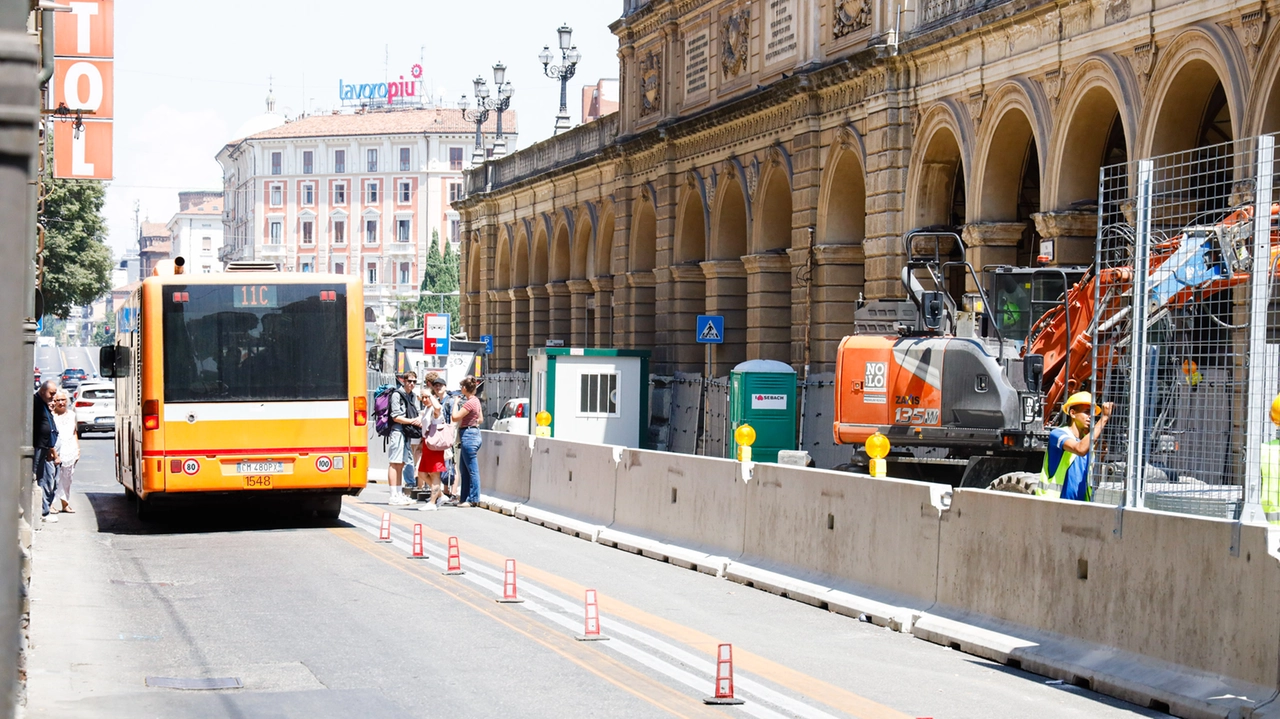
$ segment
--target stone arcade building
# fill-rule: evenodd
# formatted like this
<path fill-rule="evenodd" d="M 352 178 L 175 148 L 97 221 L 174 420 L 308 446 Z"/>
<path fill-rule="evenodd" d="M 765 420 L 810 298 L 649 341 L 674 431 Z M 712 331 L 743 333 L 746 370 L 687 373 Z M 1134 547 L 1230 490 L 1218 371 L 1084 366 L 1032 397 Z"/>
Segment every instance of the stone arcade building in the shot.
<path fill-rule="evenodd" d="M 879 0 L 630 0 L 611 28 L 620 41 L 621 111 L 469 172 L 466 199 L 456 204 L 464 225 L 463 323 L 470 336 L 495 335 L 494 370 L 527 370 L 526 350 L 554 337 L 573 345 L 652 348 L 655 373 L 703 372 L 703 354 L 694 339 L 694 317 L 701 312 L 726 316 L 726 342 L 718 353 L 715 377 L 747 358 L 777 359 L 820 376 L 832 373 L 839 340 L 851 332 L 855 300 L 899 295 L 902 233 L 916 227 L 943 224 L 961 228 L 973 265 L 1092 262 L 1099 169 L 1105 164 L 1201 147 L 1280 129 L 1280 36 L 1271 22 L 1280 3 L 1191 0 L 923 0 L 905 5 Z"/>

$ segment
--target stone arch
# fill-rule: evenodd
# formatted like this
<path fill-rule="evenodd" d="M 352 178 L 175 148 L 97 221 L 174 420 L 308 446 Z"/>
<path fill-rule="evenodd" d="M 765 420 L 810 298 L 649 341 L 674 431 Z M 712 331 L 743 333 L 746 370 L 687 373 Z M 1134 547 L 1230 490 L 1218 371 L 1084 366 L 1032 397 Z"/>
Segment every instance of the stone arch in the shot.
<path fill-rule="evenodd" d="M 1133 142 L 1134 117 L 1131 110 L 1138 105 L 1123 88 L 1113 67 L 1099 58 L 1091 58 L 1074 71 L 1064 91 L 1060 107 L 1060 122 L 1051 140 L 1045 171 L 1044 206 L 1051 210 L 1065 210 L 1084 201 L 1098 201 L 1099 170 L 1104 166 L 1127 161 Z"/>
<path fill-rule="evenodd" d="M 587 274 L 591 279 L 592 302 L 588 308 L 588 333 L 593 336 L 591 344 L 598 347 L 614 347 L 613 326 L 615 287 L 612 275 L 612 260 L 615 237 L 615 214 L 613 202 L 609 202 L 598 210 L 598 227 L 588 260 Z"/>
<path fill-rule="evenodd" d="M 935 225 L 962 225 L 966 219 L 966 175 L 965 148 L 962 142 L 963 135 L 955 114 L 949 106 L 938 103 L 923 116 L 915 147 L 921 148 L 914 156 L 909 170 L 907 226 L 903 230 Z"/>
<path fill-rule="evenodd" d="M 615 240 L 616 219 L 614 206 L 611 202 L 600 210 L 599 226 L 589 259 L 587 269 L 588 276 L 593 278 L 610 276 L 614 273 L 612 269 Z"/>
<path fill-rule="evenodd" d="M 511 274 L 509 288 L 522 288 L 528 286 L 530 282 L 530 258 L 531 250 L 529 242 L 529 236 L 527 227 L 520 227 L 517 231 L 512 251 Z"/>
<path fill-rule="evenodd" d="M 505 290 L 512 287 L 512 240 L 509 229 L 500 232 L 496 242 L 497 248 L 495 270 L 493 278 L 492 288 L 498 290 Z M 468 288 L 473 290 L 478 288 L 472 285 Z"/>
<path fill-rule="evenodd" d="M 1198 27 L 1183 32 L 1161 53 L 1152 72 L 1147 94 L 1151 99 L 1144 114 L 1139 152 L 1134 156 L 1151 157 L 1194 149 L 1239 138 L 1244 94 L 1241 85 L 1249 75 L 1222 50 L 1226 45 L 1216 34 Z"/>
<path fill-rule="evenodd" d="M 1041 135 L 1038 131 L 1035 108 L 1025 90 L 1016 83 L 1007 83 L 996 92 L 984 113 L 985 119 L 969 187 L 967 213 L 973 224 L 965 225 L 964 236 L 970 262 L 980 273 L 983 267 L 996 264 L 1030 266 L 1038 253 L 1039 239 L 1031 218 L 1041 210 Z M 968 291 L 976 290 L 971 279 L 967 279 Z"/>
<path fill-rule="evenodd" d="M 700 178 L 693 173 L 677 206 L 675 243 L 670 264 L 656 273 L 655 303 L 670 309 L 655 316 L 655 333 L 658 341 L 655 350 L 655 360 L 667 371 L 699 371 L 702 353 L 692 334 L 697 315 L 704 313 L 707 303 L 705 278 L 701 265 L 706 257 L 706 213 Z"/>
<path fill-rule="evenodd" d="M 631 235 L 627 261 L 629 272 L 651 272 L 656 266 L 656 212 L 651 192 L 645 189 L 632 204 L 633 210 L 631 221 Z"/>
<path fill-rule="evenodd" d="M 569 223 L 565 221 L 560 221 L 555 224 L 552 236 L 549 258 L 549 270 L 548 281 L 552 283 L 565 281 L 570 278 L 571 268 L 571 233 Z"/>
<path fill-rule="evenodd" d="M 511 324 L 509 320 L 512 311 L 511 292 L 513 273 L 513 242 L 510 227 L 499 230 L 496 239 L 496 256 L 493 279 L 491 288 L 493 292 L 489 294 L 491 303 L 490 318 L 493 326 L 487 328 L 494 339 L 496 365 L 501 368 L 511 368 L 514 350 L 511 334 Z"/>
<path fill-rule="evenodd" d="M 677 232 L 675 240 L 673 264 L 681 264 L 703 261 L 706 257 L 706 213 L 702 195 L 697 187 L 692 185 L 684 190 L 684 195 L 678 207 L 677 218 Z"/>
<path fill-rule="evenodd" d="M 548 282 L 549 274 L 549 249 L 548 232 L 545 221 L 537 224 L 531 249 L 528 281 L 530 285 L 544 285 Z"/>
<path fill-rule="evenodd" d="M 750 234 L 752 238 L 750 245 L 751 253 L 756 254 L 773 251 L 784 251 L 791 248 L 792 199 L 789 174 L 780 161 L 770 161 L 762 170 L 759 182 L 758 197 L 756 204 L 759 210 L 755 213 L 755 226 Z"/>
<path fill-rule="evenodd" d="M 710 260 L 727 260 L 738 259 L 747 254 L 749 242 L 749 227 L 746 194 L 736 172 L 726 172 L 720 177 L 716 191 L 716 199 L 713 205 L 710 242 Z"/>
<path fill-rule="evenodd" d="M 571 245 L 571 254 L 569 276 L 565 279 L 586 279 L 593 270 L 592 267 L 597 228 L 595 213 L 592 206 L 588 205 L 578 209 Z"/>
<path fill-rule="evenodd" d="M 571 225 L 571 213 L 563 212 L 557 217 L 551 238 L 549 261 L 549 278 L 546 289 L 548 293 L 548 339 L 563 340 L 568 346 L 572 341 L 572 303 L 568 283 L 572 268 L 572 245 L 573 229 Z"/>
<path fill-rule="evenodd" d="M 793 208 L 789 173 L 779 152 L 770 151 L 771 158 L 762 172 L 756 201 L 755 224 L 751 244 L 752 254 L 742 258 L 746 276 L 746 359 L 770 359 L 788 363 L 791 353 L 791 274 L 790 259 L 786 251 L 791 248 Z"/>
<path fill-rule="evenodd" d="M 820 192 L 816 232 L 818 245 L 861 245 L 865 237 L 866 213 L 866 181 L 860 144 L 852 132 L 846 130 L 829 151 Z"/>

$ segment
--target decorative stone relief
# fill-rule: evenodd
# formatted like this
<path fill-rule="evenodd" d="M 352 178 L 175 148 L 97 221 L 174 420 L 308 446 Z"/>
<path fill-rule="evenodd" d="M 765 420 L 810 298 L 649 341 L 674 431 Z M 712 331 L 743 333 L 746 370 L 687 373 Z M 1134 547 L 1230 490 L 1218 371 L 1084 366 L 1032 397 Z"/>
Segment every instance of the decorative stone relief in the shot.
<path fill-rule="evenodd" d="M 1154 65 L 1157 49 L 1153 40 L 1134 46 L 1134 53 L 1131 61 L 1135 72 L 1143 84 L 1144 90 L 1146 83 L 1149 79 L 1151 71 Z"/>
<path fill-rule="evenodd" d="M 750 196 L 754 197 L 757 189 L 760 172 L 760 164 L 758 159 L 754 158 L 746 165 L 745 170 L 746 180 Z"/>
<path fill-rule="evenodd" d="M 706 207 L 710 208 L 714 207 L 718 181 L 718 172 L 713 170 L 708 180 L 705 185 L 706 191 Z"/>
<path fill-rule="evenodd" d="M 746 8 L 740 8 L 726 15 L 721 25 L 719 37 L 720 41 L 720 55 L 723 79 L 729 80 L 736 77 L 746 69 L 750 53 L 750 11 Z"/>
<path fill-rule="evenodd" d="M 1105 23 L 1110 24 L 1117 23 L 1128 19 L 1130 15 L 1130 0 L 1103 0 L 1105 11 Z"/>
<path fill-rule="evenodd" d="M 834 11 L 833 36 L 838 39 L 871 26 L 872 9 L 870 0 L 834 0 Z"/>
<path fill-rule="evenodd" d="M 970 94 L 965 104 L 972 122 L 976 126 L 980 121 L 985 104 L 985 94 L 981 91 Z"/>
<path fill-rule="evenodd" d="M 1093 8 L 1093 3 L 1087 0 L 1077 2 L 1061 7 L 1061 18 L 1064 34 L 1069 37 L 1079 35 L 1089 31 L 1092 22 Z"/>
<path fill-rule="evenodd" d="M 1254 64 L 1257 60 L 1264 35 L 1267 21 L 1267 17 L 1264 6 L 1255 10 L 1242 13 L 1239 20 L 1238 33 L 1240 41 L 1245 50 L 1247 58 L 1250 64 Z"/>
<path fill-rule="evenodd" d="M 661 49 L 649 49 L 639 62 L 640 84 L 640 118 L 659 112 L 662 104 L 662 62 Z"/>
<path fill-rule="evenodd" d="M 1058 69 L 1054 69 L 1045 73 L 1041 82 L 1047 97 L 1056 105 L 1061 92 L 1063 81 L 1063 73 Z"/>

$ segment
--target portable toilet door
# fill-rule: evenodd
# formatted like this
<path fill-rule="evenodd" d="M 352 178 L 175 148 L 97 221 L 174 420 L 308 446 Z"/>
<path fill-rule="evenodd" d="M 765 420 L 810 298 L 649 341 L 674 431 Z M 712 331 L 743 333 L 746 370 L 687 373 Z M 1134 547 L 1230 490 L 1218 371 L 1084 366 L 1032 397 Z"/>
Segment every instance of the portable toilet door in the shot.
<path fill-rule="evenodd" d="M 743 424 L 749 424 L 755 430 L 756 440 L 752 447 L 752 460 L 759 462 L 776 462 L 779 450 L 795 450 L 797 441 L 797 399 L 796 372 L 787 364 L 771 360 L 751 360 L 737 365 L 731 373 L 730 417 L 733 431 Z M 730 431 L 731 456 L 737 456 L 738 446 Z"/>

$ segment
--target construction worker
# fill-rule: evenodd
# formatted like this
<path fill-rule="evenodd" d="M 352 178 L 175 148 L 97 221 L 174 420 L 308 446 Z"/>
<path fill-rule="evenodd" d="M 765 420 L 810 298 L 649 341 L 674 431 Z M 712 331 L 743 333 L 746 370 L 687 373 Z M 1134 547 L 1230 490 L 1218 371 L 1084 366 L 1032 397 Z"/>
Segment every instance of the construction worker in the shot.
<path fill-rule="evenodd" d="M 1103 403 L 1097 410 L 1101 416 L 1095 424 L 1092 420 L 1093 398 L 1089 392 L 1077 392 L 1069 397 L 1063 405 L 1063 412 L 1069 420 L 1067 424 L 1051 431 L 1044 462 L 1038 495 L 1089 502 L 1093 497 L 1088 481 L 1090 454 L 1093 442 L 1097 440 L 1110 417 L 1113 409 L 1113 402 Z"/>
<path fill-rule="evenodd" d="M 1275 524 L 1280 524 L 1280 439 L 1274 439 L 1262 445 L 1261 460 L 1261 504 L 1268 522 Z M 1270 419 L 1275 425 L 1280 425 L 1280 394 L 1272 402 L 1270 410 Z"/>

